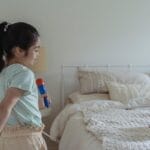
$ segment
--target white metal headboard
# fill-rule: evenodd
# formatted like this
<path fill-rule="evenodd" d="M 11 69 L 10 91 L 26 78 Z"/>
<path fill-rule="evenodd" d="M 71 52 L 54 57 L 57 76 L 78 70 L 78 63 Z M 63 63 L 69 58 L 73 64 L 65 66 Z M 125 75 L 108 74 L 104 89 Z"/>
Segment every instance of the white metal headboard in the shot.
<path fill-rule="evenodd" d="M 78 68 L 89 68 L 101 70 L 101 69 L 104 70 L 125 70 L 129 71 L 144 72 L 150 73 L 150 65 L 134 65 L 130 64 L 126 65 L 113 65 L 107 64 L 105 65 L 62 65 L 61 68 L 61 78 L 60 87 L 61 103 L 61 107 L 63 108 L 65 104 L 66 95 L 67 96 L 72 92 L 78 89 L 79 87 L 79 83 L 77 77 L 77 72 Z M 67 91 L 66 89 L 67 86 Z"/>

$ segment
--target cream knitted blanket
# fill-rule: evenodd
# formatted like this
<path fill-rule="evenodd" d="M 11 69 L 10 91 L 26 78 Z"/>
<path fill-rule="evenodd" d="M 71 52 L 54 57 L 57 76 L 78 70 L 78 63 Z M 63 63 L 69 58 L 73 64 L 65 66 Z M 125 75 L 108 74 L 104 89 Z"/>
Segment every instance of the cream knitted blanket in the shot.
<path fill-rule="evenodd" d="M 126 107 L 113 105 L 110 102 L 109 104 L 104 102 L 105 103 L 83 103 L 81 106 L 81 110 L 84 116 L 84 121 L 86 125 L 86 129 L 94 135 L 95 135 L 98 140 L 102 141 L 104 150 L 150 150 L 150 127 L 149 129 L 150 123 L 150 107 L 140 107 L 127 110 L 127 109 L 124 108 Z"/>

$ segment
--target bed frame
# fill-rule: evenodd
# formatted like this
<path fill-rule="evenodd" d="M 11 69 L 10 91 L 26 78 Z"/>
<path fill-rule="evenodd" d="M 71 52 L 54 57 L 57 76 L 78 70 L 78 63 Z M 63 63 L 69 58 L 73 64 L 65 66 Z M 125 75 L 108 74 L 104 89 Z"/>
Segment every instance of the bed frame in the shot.
<path fill-rule="evenodd" d="M 150 65 L 134 65 L 130 64 L 126 65 L 113 65 L 107 64 L 105 65 L 61 65 L 61 75 L 60 88 L 61 104 L 61 108 L 64 108 L 65 102 L 66 99 L 68 95 L 74 91 L 77 91 L 79 88 L 79 84 L 77 76 L 77 70 L 80 68 L 86 68 L 94 70 L 98 70 L 113 71 L 117 70 L 120 71 L 127 71 L 142 72 L 150 74 Z"/>

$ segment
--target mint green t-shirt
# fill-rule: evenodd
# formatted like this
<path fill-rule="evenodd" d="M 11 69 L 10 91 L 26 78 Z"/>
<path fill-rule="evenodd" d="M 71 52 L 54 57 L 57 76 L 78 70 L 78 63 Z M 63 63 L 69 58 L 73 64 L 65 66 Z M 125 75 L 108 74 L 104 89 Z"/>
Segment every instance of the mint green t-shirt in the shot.
<path fill-rule="evenodd" d="M 6 90 L 11 87 L 13 87 L 24 90 L 25 92 L 23 96 L 19 99 L 17 103 L 14 107 L 9 118 L 7 122 L 7 125 L 12 126 L 19 124 L 25 126 L 23 125 L 41 126 L 42 124 L 41 118 L 41 114 L 39 110 L 38 103 L 38 92 L 37 87 L 35 81 L 34 73 L 28 68 L 20 64 L 13 64 L 9 66 L 5 68 L 4 68 L 0 74 L 0 102 L 4 98 Z"/>

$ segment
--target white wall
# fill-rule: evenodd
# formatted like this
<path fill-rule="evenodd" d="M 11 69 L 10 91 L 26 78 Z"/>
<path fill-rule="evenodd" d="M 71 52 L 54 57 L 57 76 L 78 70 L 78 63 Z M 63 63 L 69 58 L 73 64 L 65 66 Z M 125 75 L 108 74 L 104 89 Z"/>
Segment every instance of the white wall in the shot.
<path fill-rule="evenodd" d="M 59 110 L 60 98 L 59 84 L 60 80 L 60 68 L 61 64 L 110 64 L 149 64 L 150 48 L 150 0 L 0 0 L 0 21 L 11 21 L 9 22 L 24 21 L 30 23 L 37 27 L 40 32 L 43 45 L 47 50 L 49 68 L 47 72 L 43 74 L 46 80 L 49 93 L 51 93 L 53 101 L 53 112 L 57 112 Z"/>

